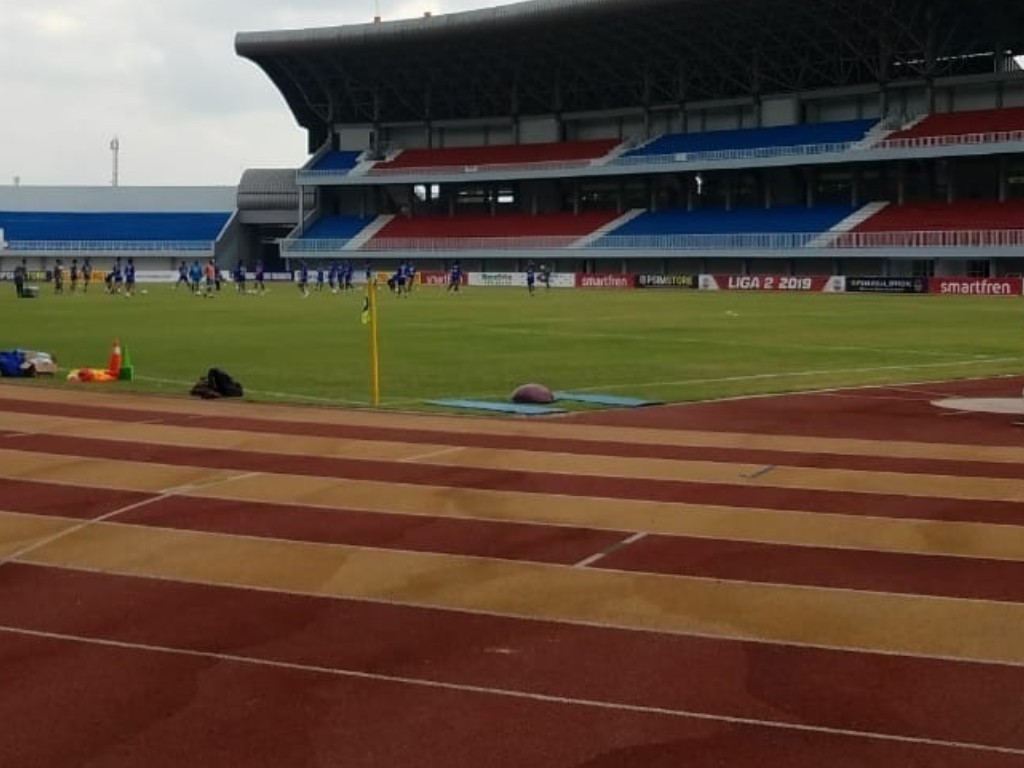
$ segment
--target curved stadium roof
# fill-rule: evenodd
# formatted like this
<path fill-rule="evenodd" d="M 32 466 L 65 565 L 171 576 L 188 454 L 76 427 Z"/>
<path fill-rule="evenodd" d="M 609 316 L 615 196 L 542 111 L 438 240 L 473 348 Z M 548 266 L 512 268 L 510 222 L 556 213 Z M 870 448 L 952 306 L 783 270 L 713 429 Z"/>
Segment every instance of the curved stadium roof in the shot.
<path fill-rule="evenodd" d="M 1024 53 L 1024 2 L 1015 0 L 628 0 L 533 0 L 495 8 L 418 19 L 304 30 L 239 33 L 235 50 L 261 67 L 280 90 L 298 122 L 309 130 L 311 148 L 321 144 L 331 123 L 383 123 L 608 110 L 911 79 L 1003 71 L 1013 55 Z"/>

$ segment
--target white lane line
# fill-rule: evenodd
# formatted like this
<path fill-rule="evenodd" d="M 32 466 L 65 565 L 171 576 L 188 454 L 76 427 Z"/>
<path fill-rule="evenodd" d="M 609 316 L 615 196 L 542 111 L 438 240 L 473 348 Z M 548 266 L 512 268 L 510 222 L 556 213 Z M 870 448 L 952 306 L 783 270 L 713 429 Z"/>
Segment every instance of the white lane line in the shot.
<path fill-rule="evenodd" d="M 574 564 L 573 568 L 585 568 L 623 549 L 628 546 L 641 540 L 648 535 L 646 532 L 638 532 L 610 546 L 605 549 Z"/>
<path fill-rule="evenodd" d="M 399 460 L 399 463 L 412 463 L 424 461 L 428 461 L 432 459 L 466 450 L 464 446 L 450 446 L 444 448 L 438 449 L 404 458 Z"/>
<path fill-rule="evenodd" d="M 668 381 L 610 384 L 570 388 L 576 391 L 597 391 L 662 387 L 782 379 L 842 374 L 863 373 L 969 366 L 1020 361 L 1020 357 L 993 358 L 918 364 L 811 370 L 742 375 L 725 377 Z M 874 384 L 872 388 L 886 387 L 886 385 Z"/>
<path fill-rule="evenodd" d="M 159 494 L 119 508 L 98 517 L 88 519 L 25 546 L 0 559 L 1 566 L 32 553 L 61 539 L 79 532 L 91 526 L 110 521 L 133 510 L 165 500 L 172 497 L 215 486 L 224 483 L 235 482 L 257 476 L 257 471 L 199 483 L 183 485 L 162 490 Z"/>
<path fill-rule="evenodd" d="M 104 647 L 210 660 L 242 665 L 412 686 L 429 689 L 452 691 L 600 710 L 708 721 L 805 733 L 820 734 L 1024 757 L 1024 750 L 988 744 L 937 739 L 915 736 L 732 716 L 707 712 L 556 695 L 515 689 L 447 682 L 442 680 L 412 677 L 267 659 L 257 657 L 97 638 L 0 625 L 0 632 L 27 637 L 63 641 Z"/>

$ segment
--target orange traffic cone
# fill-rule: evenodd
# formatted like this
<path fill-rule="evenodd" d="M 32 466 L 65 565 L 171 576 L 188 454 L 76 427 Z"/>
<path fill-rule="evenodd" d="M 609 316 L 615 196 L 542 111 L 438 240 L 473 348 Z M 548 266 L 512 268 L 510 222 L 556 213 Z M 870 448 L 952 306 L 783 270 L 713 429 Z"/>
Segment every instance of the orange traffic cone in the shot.
<path fill-rule="evenodd" d="M 120 341 L 115 338 L 109 359 L 107 371 L 115 378 L 119 377 L 121 366 L 122 368 L 122 353 Z"/>

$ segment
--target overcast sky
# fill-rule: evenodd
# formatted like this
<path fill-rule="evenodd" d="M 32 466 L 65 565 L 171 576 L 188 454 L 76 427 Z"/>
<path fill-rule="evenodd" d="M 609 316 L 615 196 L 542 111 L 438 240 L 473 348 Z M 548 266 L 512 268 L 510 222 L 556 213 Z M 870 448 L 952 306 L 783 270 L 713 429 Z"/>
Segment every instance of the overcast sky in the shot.
<path fill-rule="evenodd" d="M 306 160 L 306 139 L 275 87 L 259 68 L 234 53 L 234 35 L 239 31 L 331 26 L 372 21 L 377 6 L 384 21 L 490 7 L 508 3 L 463 0 L 281 0 L 0 0 L 0 185 L 11 185 L 18 176 L 22 185 L 105 185 L 112 180 L 110 141 L 116 134 L 120 142 L 120 180 L 123 185 L 235 185 L 244 169 L 252 167 L 296 167 Z"/>

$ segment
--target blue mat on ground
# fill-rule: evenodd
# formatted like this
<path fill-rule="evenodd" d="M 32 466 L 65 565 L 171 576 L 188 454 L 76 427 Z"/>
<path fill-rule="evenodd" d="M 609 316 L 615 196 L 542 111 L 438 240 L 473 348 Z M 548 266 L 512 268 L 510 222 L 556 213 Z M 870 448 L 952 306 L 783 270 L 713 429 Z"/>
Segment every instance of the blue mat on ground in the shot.
<path fill-rule="evenodd" d="M 484 401 L 460 399 L 427 400 L 429 404 L 453 408 L 458 408 L 517 414 L 522 415 L 543 415 L 565 413 L 564 409 L 532 404 L 522 404 L 507 402 Z"/>
<path fill-rule="evenodd" d="M 663 404 L 662 401 L 650 400 L 601 394 L 581 393 L 554 392 L 555 400 L 561 400 L 619 407 L 639 407 Z"/>

